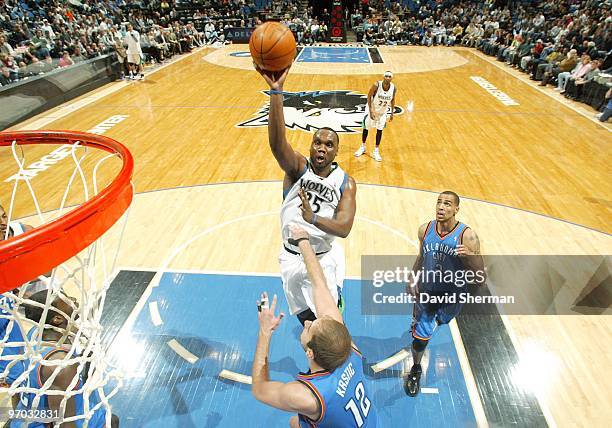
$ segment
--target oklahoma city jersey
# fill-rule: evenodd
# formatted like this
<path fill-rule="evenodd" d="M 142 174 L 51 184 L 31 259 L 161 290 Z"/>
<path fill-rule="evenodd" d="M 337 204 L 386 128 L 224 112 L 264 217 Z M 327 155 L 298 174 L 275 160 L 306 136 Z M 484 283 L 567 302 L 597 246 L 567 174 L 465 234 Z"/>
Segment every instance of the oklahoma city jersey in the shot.
<path fill-rule="evenodd" d="M 383 82 L 378 80 L 377 84 L 378 88 L 372 100 L 373 105 L 373 109 L 376 113 L 381 114 L 386 113 L 391 104 L 394 94 L 394 84 L 390 83 L 389 90 L 385 91 L 383 88 Z M 366 112 L 369 112 L 369 104 L 366 107 Z"/>
<path fill-rule="evenodd" d="M 332 163 L 332 170 L 327 177 L 320 177 L 313 172 L 308 159 L 305 169 L 299 178 L 286 193 L 281 208 L 281 231 L 284 246 L 298 253 L 298 248 L 289 244 L 288 240 L 291 236 L 289 228 L 290 224 L 297 224 L 306 230 L 310 236 L 310 242 L 316 253 L 328 252 L 335 237 L 306 222 L 303 218 L 301 212 L 301 201 L 297 192 L 303 187 L 307 194 L 313 212 L 320 217 L 333 218 L 344 189 L 348 180 L 348 176 L 336 163 Z"/>
<path fill-rule="evenodd" d="M 106 410 L 104 405 L 95 411 L 89 421 L 87 426 L 91 428 L 102 428 L 105 426 L 106 414 Z M 30 372 L 27 381 L 27 386 L 36 389 L 42 388 L 41 377 L 42 364 L 36 362 L 36 367 Z M 35 393 L 21 392 L 17 410 L 28 412 L 32 410 L 36 395 Z M 19 420 L 13 420 L 10 426 L 12 428 L 45 428 L 50 424 L 39 422 L 31 422 L 27 425 Z M 83 415 L 85 408 L 85 401 L 82 392 L 74 395 L 76 415 Z M 69 351 L 62 348 L 58 348 L 47 346 L 43 346 L 40 353 L 43 360 L 48 360 L 55 353 L 59 351 Z M 41 394 L 38 402 L 37 409 L 44 410 L 49 410 L 48 398 L 46 394 Z M 93 408 L 101 401 L 97 391 L 92 391 L 89 397 L 89 409 Z M 84 425 L 84 419 L 79 419 L 73 422 L 77 428 L 82 428 Z M 33 340 L 34 335 L 36 334 L 37 328 L 33 327 L 28 333 L 29 340 Z M 82 372 L 75 389 L 82 389 L 83 381 Z"/>
<path fill-rule="evenodd" d="M 319 402 L 321 410 L 319 421 L 313 421 L 303 415 L 299 415 L 300 427 L 305 428 L 315 427 L 324 428 L 375 428 L 377 424 L 377 413 L 373 402 L 368 394 L 368 388 L 364 385 L 365 377 L 363 371 L 363 363 L 361 355 L 354 349 L 345 363 L 332 372 L 325 371 L 312 373 L 301 373 L 297 376 L 296 380 L 303 384 L 312 392 Z"/>
<path fill-rule="evenodd" d="M 426 272 L 453 272 L 463 269 L 463 263 L 456 253 L 457 246 L 461 244 L 463 235 L 468 226 L 458 221 L 454 228 L 450 232 L 443 236 L 439 235 L 436 227 L 437 225 L 435 219 L 428 224 L 423 240 L 422 248 L 423 258 L 423 267 Z M 419 291 L 436 294 L 459 292 L 464 290 L 455 286 L 453 282 L 444 280 L 444 275 L 441 277 L 436 277 L 432 275 L 424 280 L 419 285 Z"/>

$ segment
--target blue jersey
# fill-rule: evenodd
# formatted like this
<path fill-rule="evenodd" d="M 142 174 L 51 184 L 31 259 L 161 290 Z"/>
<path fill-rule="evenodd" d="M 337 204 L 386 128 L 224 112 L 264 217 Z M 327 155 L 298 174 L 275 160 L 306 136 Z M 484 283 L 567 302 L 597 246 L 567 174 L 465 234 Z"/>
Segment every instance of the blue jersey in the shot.
<path fill-rule="evenodd" d="M 88 428 L 100 428 L 105 427 L 106 410 L 102 405 L 93 415 L 89 420 Z M 29 374 L 27 381 L 30 388 L 42 388 L 41 375 L 42 365 L 38 362 L 35 367 Z M 17 410 L 31 410 L 37 394 L 21 392 L 20 399 Z M 83 393 L 73 395 L 75 402 L 76 414 L 80 415 L 84 414 L 84 404 Z M 65 349 L 50 347 L 44 347 L 41 353 L 43 359 L 48 359 L 55 353 L 60 351 L 65 352 L 70 351 Z M 98 404 L 100 401 L 97 391 L 93 391 L 89 396 L 89 409 Z M 46 395 L 41 395 L 38 401 L 37 409 L 49 409 L 48 401 Z M 41 422 L 32 422 L 27 425 L 27 428 L 45 428 L 49 425 Z M 22 420 L 14 420 L 11 425 L 11 428 L 24 428 Z M 74 421 L 77 428 L 82 428 L 84 424 L 84 418 Z M 74 389 L 80 389 L 83 384 L 82 376 Z M 36 326 L 27 333 L 30 339 L 36 331 Z"/>
<path fill-rule="evenodd" d="M 11 322 L 9 318 L 14 305 L 14 300 L 6 294 L 0 295 L 0 342 L 2 346 L 0 346 L 0 356 L 18 355 L 23 353 L 23 346 L 5 346 L 6 343 L 15 342 L 24 342 L 20 327 L 15 321 Z M 23 365 L 24 361 L 18 361 L 10 368 L 6 376 L 5 381 L 8 385 L 12 384 L 24 370 Z M 0 378 L 11 360 L 0 359 Z"/>
<path fill-rule="evenodd" d="M 429 223 L 424 236 L 422 245 L 423 267 L 423 274 L 418 288 L 419 292 L 424 292 L 434 294 L 439 294 L 459 292 L 466 289 L 455 286 L 454 280 L 456 271 L 463 270 L 463 262 L 457 255 L 456 249 L 462 242 L 463 235 L 468 226 L 458 221 L 454 228 L 450 232 L 445 235 L 440 235 L 437 229 L 437 222 L 434 220 Z"/>
<path fill-rule="evenodd" d="M 304 428 L 309 427 L 334 428 L 357 427 L 365 427 L 372 428 L 377 426 L 377 414 L 364 380 L 362 356 L 355 350 L 343 365 L 339 367 L 331 373 L 326 371 L 306 374 L 301 373 L 296 379 L 309 388 L 319 402 L 321 410 L 321 414 L 318 420 L 314 421 L 303 415 L 299 415 L 300 426 Z"/>

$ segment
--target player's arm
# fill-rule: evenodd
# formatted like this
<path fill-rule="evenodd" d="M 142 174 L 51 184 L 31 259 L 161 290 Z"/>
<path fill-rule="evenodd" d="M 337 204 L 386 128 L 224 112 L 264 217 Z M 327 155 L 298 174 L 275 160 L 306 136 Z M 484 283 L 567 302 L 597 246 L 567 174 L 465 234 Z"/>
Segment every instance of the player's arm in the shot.
<path fill-rule="evenodd" d="M 347 183 L 333 218 L 322 217 L 315 214 L 303 189 L 299 193 L 302 205 L 301 204 L 302 215 L 305 221 L 314 225 L 321 230 L 332 235 L 344 238 L 348 236 L 352 228 L 353 223 L 356 210 L 356 183 L 352 177 L 348 177 Z"/>
<path fill-rule="evenodd" d="M 51 390 L 68 391 L 74 378 L 77 376 L 77 364 L 72 364 L 61 369 L 55 378 L 50 388 Z M 57 412 L 61 417 L 61 403 L 64 395 L 47 394 L 49 408 L 53 413 Z M 62 418 L 68 418 L 76 415 L 76 406 L 74 397 L 67 400 L 64 413 Z M 48 378 L 52 375 L 54 371 L 60 368 L 57 366 L 43 366 L 43 376 L 42 383 L 44 384 Z M 59 352 L 51 356 L 50 360 L 60 360 L 65 358 L 65 353 Z M 77 428 L 76 422 L 67 422 L 60 425 L 61 428 Z M 78 387 L 78 381 L 71 387 L 73 388 Z"/>
<path fill-rule="evenodd" d="M 284 383 L 269 380 L 269 350 L 272 335 L 275 329 L 279 326 L 284 314 L 280 313 L 278 318 L 275 314 L 277 299 L 276 294 L 273 298 L 272 304 L 268 307 L 268 295 L 264 291 L 258 304 L 259 334 L 252 369 L 252 393 L 258 401 L 282 410 L 298 413 L 317 419 L 320 411 L 318 403 L 312 394 L 306 388 L 298 382 Z"/>
<path fill-rule="evenodd" d="M 337 321 L 343 323 L 342 316 L 328 288 L 326 279 L 322 269 L 314 251 L 308 239 L 308 234 L 305 230 L 298 226 L 292 225 L 291 230 L 292 239 L 299 240 L 298 246 L 302 255 L 308 274 L 310 280 L 312 284 L 313 296 L 317 317 L 320 318 L 324 316 L 328 316 Z"/>
<path fill-rule="evenodd" d="M 462 258 L 462 260 L 466 268 L 476 274 L 475 284 L 482 285 L 486 282 L 486 274 L 484 266 L 484 261 L 480 251 L 480 244 L 478 236 L 471 228 L 467 228 L 463 234 L 462 241 L 457 247 L 457 255 Z"/>
<path fill-rule="evenodd" d="M 272 153 L 283 171 L 291 178 L 296 179 L 300 171 L 304 169 L 306 159 L 301 155 L 293 150 L 287 141 L 285 133 L 285 125 L 283 109 L 283 95 L 282 93 L 285 80 L 288 74 L 289 68 L 278 72 L 269 72 L 256 67 L 257 70 L 268 84 L 270 88 L 270 105 L 268 123 L 268 127 L 269 143 Z"/>
<path fill-rule="evenodd" d="M 423 265 L 423 242 L 428 223 L 425 223 L 420 226 L 418 230 L 419 248 L 419 252 L 415 261 L 413 265 L 412 271 L 413 271 L 412 281 L 409 281 L 407 285 L 407 292 L 412 294 L 416 294 L 417 277 L 417 273 L 422 269 Z"/>
<path fill-rule="evenodd" d="M 373 107 L 373 99 L 375 95 L 378 88 L 378 86 L 377 82 L 373 84 L 368 93 L 368 97 L 369 113 L 371 119 L 375 119 L 375 115 Z"/>

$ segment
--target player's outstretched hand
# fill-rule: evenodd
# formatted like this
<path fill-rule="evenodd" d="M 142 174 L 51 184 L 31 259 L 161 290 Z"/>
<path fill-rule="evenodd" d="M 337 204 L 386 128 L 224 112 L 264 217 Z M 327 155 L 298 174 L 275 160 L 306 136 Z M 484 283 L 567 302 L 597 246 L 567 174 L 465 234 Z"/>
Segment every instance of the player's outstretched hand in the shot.
<path fill-rule="evenodd" d="M 283 87 L 285 81 L 291 66 L 290 66 L 283 70 L 275 72 L 264 70 L 254 64 L 256 70 L 264 79 L 269 86 L 271 90 L 278 90 L 282 91 Z"/>
<path fill-rule="evenodd" d="M 307 231 L 300 226 L 295 224 L 292 224 L 288 227 L 290 228 L 291 236 L 295 240 L 303 238 L 309 238 L 309 235 Z"/>
<path fill-rule="evenodd" d="M 258 312 L 258 316 L 260 327 L 260 331 L 266 334 L 271 335 L 275 329 L 279 326 L 284 316 L 282 312 L 276 317 L 275 312 L 277 301 L 277 295 L 274 294 L 271 305 L 267 292 L 263 292 L 260 299 L 257 302 Z"/>
<path fill-rule="evenodd" d="M 307 196 L 305 191 L 302 187 L 298 192 L 301 202 L 301 210 L 302 216 L 307 223 L 313 223 L 314 213 L 311 207 Z"/>

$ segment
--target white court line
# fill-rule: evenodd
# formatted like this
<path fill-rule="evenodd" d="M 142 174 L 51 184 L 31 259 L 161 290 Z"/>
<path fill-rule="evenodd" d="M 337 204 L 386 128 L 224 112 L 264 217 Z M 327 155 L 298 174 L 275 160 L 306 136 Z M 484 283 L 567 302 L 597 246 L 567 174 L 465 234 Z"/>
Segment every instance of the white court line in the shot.
<path fill-rule="evenodd" d="M 218 376 L 226 379 L 245 384 L 247 384 L 251 385 L 252 383 L 252 377 L 225 369 L 223 369 L 219 374 Z"/>
<path fill-rule="evenodd" d="M 471 368 L 455 318 L 449 324 L 449 326 L 460 364 L 464 377 L 466 385 L 478 427 L 481 428 L 485 428 L 489 426 L 479 394 L 478 390 Z"/>
<path fill-rule="evenodd" d="M 421 393 L 428 394 L 438 394 L 439 392 L 438 388 L 429 388 L 423 387 L 425 388 L 420 388 Z"/>
<path fill-rule="evenodd" d="M 159 310 L 157 301 L 154 301 L 149 303 L 149 311 L 151 319 L 153 323 L 156 327 L 158 327 L 163 324 L 163 320 L 161 318 Z"/>
<path fill-rule="evenodd" d="M 187 361 L 192 364 L 196 363 L 199 359 L 195 355 L 190 352 L 175 339 L 172 339 L 166 343 L 172 350 L 180 356 Z"/>
<path fill-rule="evenodd" d="M 398 363 L 407 358 L 412 354 L 405 349 L 403 349 L 398 352 L 392 356 L 384 360 L 382 360 L 371 367 L 375 374 L 386 369 Z"/>
<path fill-rule="evenodd" d="M 570 104 L 566 103 L 559 99 L 553 94 L 538 85 L 531 83 L 531 81 L 525 80 L 518 76 L 512 73 L 505 67 L 488 58 L 483 54 L 478 51 L 468 50 L 473 54 L 478 57 L 486 61 L 522 82 L 528 85 L 528 86 L 553 99 L 562 105 L 569 108 L 579 114 L 607 130 L 608 132 L 612 132 L 612 129 L 607 127 L 606 125 L 598 120 Z"/>
<path fill-rule="evenodd" d="M 136 82 L 125 81 L 120 81 L 110 82 L 110 87 L 102 89 L 90 96 L 85 97 L 69 103 L 52 112 L 47 115 L 44 112 L 40 115 L 45 115 L 25 125 L 16 125 L 16 130 L 34 130 L 42 128 L 50 123 L 60 119 L 82 108 L 122 89 L 133 84 L 139 84 Z M 190 53 L 175 59 L 147 73 L 146 76 L 149 76 L 169 66 L 179 62 L 206 48 L 199 48 Z"/>

